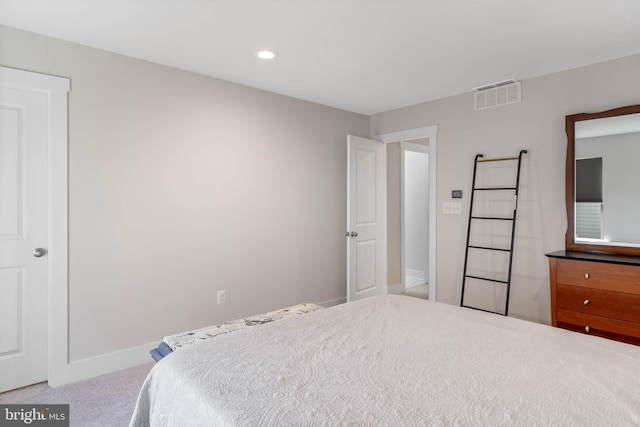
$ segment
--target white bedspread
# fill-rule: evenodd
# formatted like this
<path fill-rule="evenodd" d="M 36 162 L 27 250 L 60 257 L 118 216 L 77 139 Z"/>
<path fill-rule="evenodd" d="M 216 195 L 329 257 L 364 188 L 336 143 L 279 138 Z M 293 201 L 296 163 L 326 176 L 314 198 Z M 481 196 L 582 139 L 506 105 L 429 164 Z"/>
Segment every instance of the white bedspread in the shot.
<path fill-rule="evenodd" d="M 404 296 L 380 296 L 240 331 L 187 347 L 166 357 L 153 368 L 142 388 L 131 426 L 309 426 L 313 425 L 392 426 L 640 426 L 640 347 L 620 343 L 519 320 Z"/>
<path fill-rule="evenodd" d="M 173 351 L 177 350 L 187 345 L 190 345 L 200 341 L 212 339 L 224 334 L 233 332 L 250 327 L 281 320 L 288 317 L 300 315 L 323 309 L 325 307 L 310 303 L 303 303 L 294 306 L 227 322 L 220 324 L 167 336 L 162 339 Z"/>

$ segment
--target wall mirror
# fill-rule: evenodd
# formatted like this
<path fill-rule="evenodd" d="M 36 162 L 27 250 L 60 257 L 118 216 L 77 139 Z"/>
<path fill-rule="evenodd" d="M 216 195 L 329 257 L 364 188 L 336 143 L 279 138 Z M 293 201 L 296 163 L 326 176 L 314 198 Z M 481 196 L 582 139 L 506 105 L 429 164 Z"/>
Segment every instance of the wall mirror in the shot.
<path fill-rule="evenodd" d="M 568 221 L 568 228 L 566 238 L 566 250 L 577 251 L 597 251 L 640 256 L 640 105 L 634 105 L 596 113 L 585 113 L 566 116 L 567 150 L 566 185 L 566 198 Z"/>

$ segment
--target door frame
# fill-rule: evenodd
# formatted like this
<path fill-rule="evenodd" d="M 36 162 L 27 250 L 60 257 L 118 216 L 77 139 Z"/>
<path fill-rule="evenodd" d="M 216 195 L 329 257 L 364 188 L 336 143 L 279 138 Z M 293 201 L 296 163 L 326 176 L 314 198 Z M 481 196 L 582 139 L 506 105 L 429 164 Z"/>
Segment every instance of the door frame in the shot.
<path fill-rule="evenodd" d="M 406 200 L 405 181 L 405 152 L 409 151 L 413 152 L 417 152 L 429 155 L 430 153 L 429 146 L 405 141 L 400 141 L 400 159 L 401 165 L 400 169 L 401 177 L 401 191 L 400 212 L 401 232 L 400 230 L 401 252 L 401 283 L 404 291 L 406 288 L 406 274 L 407 270 L 406 265 L 406 225 L 405 204 Z M 428 187 L 425 196 L 426 196 L 428 205 L 430 208 L 430 192 Z M 426 247 L 427 252 L 429 255 L 429 243 L 427 240 Z M 426 226 L 427 228 L 427 234 L 429 234 L 429 224 L 427 220 Z M 425 276 L 426 281 L 430 279 Z M 429 270 L 429 266 L 427 264 L 427 270 Z M 427 219 L 431 216 L 427 215 Z M 426 168 L 429 168 L 428 163 Z"/>
<path fill-rule="evenodd" d="M 48 240 L 47 244 L 48 270 L 48 383 L 52 386 L 65 384 L 68 371 L 68 159 L 68 93 L 70 89 L 70 79 L 10 68 L 0 66 L 0 86 L 22 89 L 45 94 L 48 99 L 48 116 L 49 120 L 48 139 L 49 174 L 48 179 Z"/>
<path fill-rule="evenodd" d="M 387 144 L 390 143 L 407 141 L 408 142 L 419 139 L 429 138 L 429 245 L 429 300 L 437 301 L 436 268 L 436 246 L 437 238 L 436 234 L 437 222 L 437 217 L 436 166 L 437 139 L 438 125 L 433 125 L 426 127 L 418 128 L 378 135 L 370 138 Z"/>

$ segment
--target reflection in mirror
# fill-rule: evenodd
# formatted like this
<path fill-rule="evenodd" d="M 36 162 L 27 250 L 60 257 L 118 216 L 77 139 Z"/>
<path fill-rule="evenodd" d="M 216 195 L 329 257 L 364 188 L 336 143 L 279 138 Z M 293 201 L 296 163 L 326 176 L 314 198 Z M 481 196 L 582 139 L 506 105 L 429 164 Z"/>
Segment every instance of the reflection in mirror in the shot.
<path fill-rule="evenodd" d="M 567 116 L 567 134 L 569 138 L 568 155 L 571 154 L 571 164 L 567 161 L 567 172 L 573 174 L 572 188 L 567 187 L 567 207 L 573 207 L 569 221 L 570 229 L 567 236 L 567 250 L 595 250 L 628 253 L 623 248 L 634 248 L 630 254 L 635 254 L 640 245 L 640 152 L 640 106 L 632 106 L 601 113 Z"/>
<path fill-rule="evenodd" d="M 576 190 L 575 199 L 576 204 L 575 221 L 576 240 L 602 240 L 606 242 L 629 244 L 640 244 L 640 190 L 637 185 L 640 181 L 640 114 L 627 115 L 577 122 L 575 126 Z"/>
<path fill-rule="evenodd" d="M 602 157 L 591 157 L 583 153 L 584 145 L 577 140 L 576 151 L 575 182 L 576 186 L 575 193 L 575 230 L 576 240 L 589 239 L 604 240 L 604 226 L 602 192 Z"/>

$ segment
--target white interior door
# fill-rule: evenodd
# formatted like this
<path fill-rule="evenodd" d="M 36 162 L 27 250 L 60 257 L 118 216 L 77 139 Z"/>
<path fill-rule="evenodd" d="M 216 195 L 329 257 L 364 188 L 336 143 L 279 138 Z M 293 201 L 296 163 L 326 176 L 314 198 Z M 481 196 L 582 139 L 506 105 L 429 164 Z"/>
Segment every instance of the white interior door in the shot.
<path fill-rule="evenodd" d="M 386 148 L 384 143 L 348 135 L 348 176 L 347 191 L 348 195 L 347 216 L 347 302 L 374 295 L 387 294 L 386 274 L 387 233 L 386 216 Z"/>
<path fill-rule="evenodd" d="M 49 130 L 47 93 L 0 85 L 0 392 L 47 380 L 48 367 L 48 290 L 49 258 L 46 253 L 48 246 L 48 144 Z M 42 248 L 40 252 L 33 253 L 38 248 Z"/>

